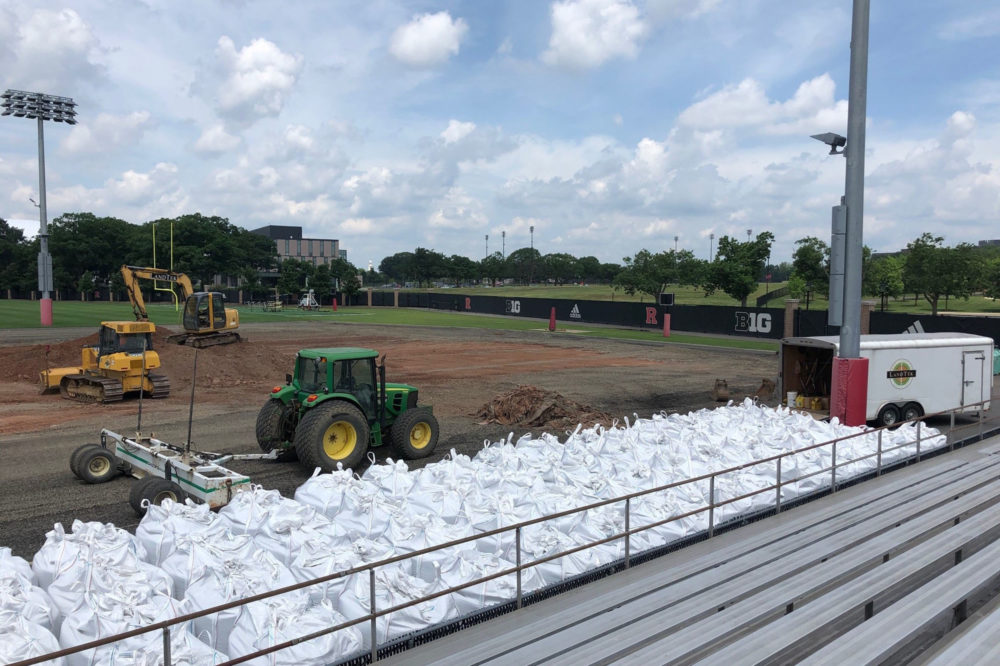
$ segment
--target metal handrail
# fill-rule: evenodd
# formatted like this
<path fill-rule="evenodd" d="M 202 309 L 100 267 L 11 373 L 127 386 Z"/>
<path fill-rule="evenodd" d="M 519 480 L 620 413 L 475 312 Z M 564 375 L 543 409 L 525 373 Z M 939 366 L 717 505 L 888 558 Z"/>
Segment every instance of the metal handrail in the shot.
<path fill-rule="evenodd" d="M 47 654 L 13 663 L 8 666 L 29 666 L 158 630 L 163 630 L 164 650 L 164 666 L 170 666 L 169 628 L 201 617 L 364 572 L 369 573 L 370 611 L 366 615 L 224 662 L 221 666 L 240 663 L 366 622 L 371 624 L 371 661 L 377 661 L 377 618 L 505 576 L 516 575 L 516 609 L 522 606 L 522 573 L 525 569 L 559 559 L 575 553 L 623 539 L 625 550 L 624 567 L 630 568 L 630 536 L 664 525 L 708 512 L 707 537 L 714 537 L 716 509 L 766 492 L 775 491 L 774 511 L 781 512 L 781 488 L 824 473 L 831 474 L 831 491 L 836 491 L 836 468 L 876 457 L 876 476 L 881 475 L 883 454 L 917 444 L 916 458 L 920 458 L 921 422 L 926 418 L 950 415 L 950 429 L 945 435 L 950 450 L 954 448 L 954 442 L 949 436 L 958 430 L 978 425 L 980 439 L 984 431 L 984 406 L 990 399 L 949 409 L 894 424 L 893 428 L 908 423 L 917 423 L 917 438 L 887 449 L 882 447 L 882 434 L 887 427 L 868 430 L 814 444 L 698 476 L 528 520 L 385 559 L 222 604 Z M 515 532 L 516 566 L 385 609 L 375 608 L 375 569 L 441 550 L 511 532 Z M 522 563 L 521 535 L 523 528 L 621 502 L 625 504 L 625 530 L 608 537 Z M 707 480 L 709 484 L 708 504 L 646 525 L 632 528 L 630 518 L 632 499 Z M 716 501 L 715 478 L 770 462 L 776 462 L 775 483 L 738 496 Z M 824 447 L 831 447 L 832 465 L 788 480 L 782 478 L 782 459 Z M 836 445 L 841 442 L 870 435 L 877 432 L 877 451 L 837 463 Z M 978 424 L 955 427 L 955 414 L 978 406 Z"/>

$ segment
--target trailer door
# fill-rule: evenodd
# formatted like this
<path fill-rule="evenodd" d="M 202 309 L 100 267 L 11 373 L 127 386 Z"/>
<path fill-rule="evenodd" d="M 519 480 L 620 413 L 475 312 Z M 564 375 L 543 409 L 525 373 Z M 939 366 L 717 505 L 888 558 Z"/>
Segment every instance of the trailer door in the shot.
<path fill-rule="evenodd" d="M 982 351 L 964 351 L 962 365 L 963 381 L 961 406 L 978 403 L 984 400 L 983 371 L 986 357 Z"/>

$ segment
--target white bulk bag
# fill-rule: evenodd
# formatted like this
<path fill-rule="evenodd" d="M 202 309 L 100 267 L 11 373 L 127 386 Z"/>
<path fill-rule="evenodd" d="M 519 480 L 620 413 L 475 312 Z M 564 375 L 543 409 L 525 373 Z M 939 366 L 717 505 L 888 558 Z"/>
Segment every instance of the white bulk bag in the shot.
<path fill-rule="evenodd" d="M 360 478 L 349 470 L 344 470 L 338 462 L 338 469 L 330 473 L 322 473 L 321 468 L 316 468 L 312 476 L 304 483 L 297 488 L 294 497 L 296 501 L 314 508 L 328 518 L 332 519 L 339 514 L 344 507 L 345 494 L 350 490 L 364 494 L 376 492 L 377 488 L 371 483 Z"/>
<path fill-rule="evenodd" d="M 173 552 L 177 536 L 205 530 L 214 526 L 222 527 L 218 515 L 212 511 L 207 504 L 199 504 L 187 499 L 182 503 L 175 502 L 167 498 L 160 504 L 150 504 L 135 532 L 137 538 L 144 546 L 151 563 L 158 566 Z"/>
<path fill-rule="evenodd" d="M 230 635 L 230 658 L 238 658 L 269 647 L 343 623 L 347 619 L 326 600 L 310 607 L 300 599 L 281 597 L 258 601 L 247 605 Z M 359 652 L 362 646 L 361 632 L 356 625 L 263 656 L 245 663 L 260 666 L 322 666 L 340 661 Z"/>
<path fill-rule="evenodd" d="M 14 555 L 9 547 L 0 547 L 0 573 L 11 571 L 21 574 L 34 584 L 36 582 L 30 564 L 22 558 Z"/>
<path fill-rule="evenodd" d="M 147 555 L 144 548 L 133 535 L 109 523 L 73 521 L 70 533 L 66 533 L 61 523 L 56 523 L 51 531 L 46 534 L 46 541 L 32 560 L 32 569 L 39 587 L 47 588 L 57 574 L 65 570 L 78 566 L 83 562 L 99 558 L 104 562 L 116 564 L 131 563 L 146 559 Z"/>
<path fill-rule="evenodd" d="M 18 617 L 7 617 L 0 615 L 0 649 L 0 663 L 5 664 L 33 658 L 60 650 L 60 646 L 58 641 L 51 631 L 42 626 Z M 44 662 L 53 666 L 63 666 L 67 662 L 62 658 Z"/>
<path fill-rule="evenodd" d="M 245 560 L 227 560 L 220 565 L 206 568 L 188 584 L 183 603 L 184 613 L 190 613 L 295 584 L 296 581 L 291 572 L 266 551 L 257 551 L 252 558 Z M 246 606 L 238 606 L 214 614 L 200 617 L 191 621 L 192 631 L 214 649 L 229 653 L 229 636 L 238 619 L 245 611 Z M 304 591 L 295 591 L 281 595 L 305 599 L 309 595 Z"/>
<path fill-rule="evenodd" d="M 443 554 L 436 553 L 426 555 L 414 564 L 413 574 L 428 582 L 433 583 L 440 579 L 441 588 L 450 588 L 512 568 L 514 564 L 503 559 L 471 549 L 464 549 L 453 553 Z M 476 584 L 455 592 L 451 596 L 455 604 L 457 613 L 462 616 L 508 601 L 516 597 L 516 575 L 512 574 Z M 540 584 L 533 580 L 534 573 L 532 569 L 522 571 L 526 584 L 537 586 Z"/>
<path fill-rule="evenodd" d="M 407 464 L 403 460 L 395 461 L 391 458 L 387 459 L 385 464 L 374 464 L 374 454 L 368 453 L 372 463 L 361 475 L 361 479 L 375 485 L 386 497 L 405 498 L 415 481 L 415 476 L 409 472 Z"/>
<path fill-rule="evenodd" d="M 243 534 L 234 534 L 228 531 L 218 532 L 216 527 L 211 527 L 208 531 L 178 536 L 173 553 L 162 562 L 162 569 L 170 575 L 173 581 L 174 597 L 183 598 L 189 582 L 198 577 L 208 568 L 219 568 L 226 560 L 248 560 L 260 552 L 249 535 Z"/>
<path fill-rule="evenodd" d="M 453 619 L 458 615 L 454 600 L 449 595 L 436 598 L 378 618 L 376 622 L 376 639 L 379 644 L 391 639 Z M 375 579 L 375 591 L 376 609 L 385 609 L 426 596 L 442 589 L 440 582 L 430 583 L 409 574 L 398 564 L 376 568 Z M 349 619 L 357 619 L 370 612 L 370 598 L 369 575 L 363 573 L 350 576 L 338 604 L 341 611 Z M 370 622 L 363 622 L 366 631 L 362 631 L 365 647 L 370 649 Z"/>
<path fill-rule="evenodd" d="M 251 485 L 238 491 L 230 502 L 220 509 L 218 514 L 219 518 L 225 520 L 233 533 L 242 534 L 256 535 L 270 515 L 276 511 L 294 512 L 304 506 L 293 499 L 284 498 L 278 490 L 266 490 L 260 485 Z"/>
<path fill-rule="evenodd" d="M 173 627 L 170 636 L 171 666 L 209 666 L 227 661 L 229 659 L 226 655 L 215 650 L 194 636 L 191 632 Z M 97 660 L 90 666 L 163 666 L 163 644 L 161 632 L 149 632 L 150 642 L 144 647 L 132 650 L 104 652 L 97 655 Z"/>
<path fill-rule="evenodd" d="M 361 538 L 356 540 L 349 545 L 329 549 L 324 541 L 308 541 L 303 544 L 296 558 L 290 566 L 291 572 L 298 582 L 310 581 L 394 556 L 396 552 L 392 545 L 387 542 Z M 347 577 L 339 577 L 323 583 L 312 585 L 304 589 L 309 595 L 312 602 L 317 603 L 324 599 L 335 601 L 339 598 L 347 584 Z"/>
<path fill-rule="evenodd" d="M 40 588 L 32 584 L 30 577 L 11 568 L 7 570 L 0 570 L 0 627 L 6 626 L 15 619 L 21 619 L 41 626 L 53 632 L 58 629 L 59 613 L 48 594 Z"/>
<path fill-rule="evenodd" d="M 67 616 L 74 612 L 84 597 L 101 594 L 112 594 L 130 598 L 143 599 L 154 595 L 171 596 L 173 582 L 170 576 L 161 569 L 143 561 L 115 563 L 95 559 L 72 569 L 64 570 L 53 580 L 47 591 L 55 608 L 63 615 Z"/>

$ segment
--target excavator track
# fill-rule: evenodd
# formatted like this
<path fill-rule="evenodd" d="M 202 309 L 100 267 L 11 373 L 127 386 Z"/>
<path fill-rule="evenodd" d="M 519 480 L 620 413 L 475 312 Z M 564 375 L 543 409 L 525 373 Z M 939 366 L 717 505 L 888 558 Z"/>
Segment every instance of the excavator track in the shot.
<path fill-rule="evenodd" d="M 241 336 L 237 333 L 230 331 L 225 331 L 221 332 L 217 332 L 201 334 L 185 333 L 173 335 L 167 338 L 168 342 L 190 346 L 198 348 L 236 343 L 241 341 Z"/>
<path fill-rule="evenodd" d="M 148 377 L 153 386 L 151 397 L 155 399 L 160 398 L 164 398 L 168 396 L 170 391 L 170 384 L 169 380 L 166 376 L 152 373 L 149 373 Z"/>
<path fill-rule="evenodd" d="M 97 377 L 81 374 L 72 374 L 64 377 L 60 383 L 59 389 L 61 394 L 64 398 L 80 402 L 91 403 L 106 403 L 119 401 L 123 400 L 123 388 L 121 382 L 112 378 Z"/>

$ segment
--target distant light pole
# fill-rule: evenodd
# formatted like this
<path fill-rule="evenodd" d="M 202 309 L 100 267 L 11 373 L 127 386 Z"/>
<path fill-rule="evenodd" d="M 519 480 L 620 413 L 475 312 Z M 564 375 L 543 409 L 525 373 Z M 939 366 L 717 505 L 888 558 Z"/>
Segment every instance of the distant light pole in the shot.
<path fill-rule="evenodd" d="M 529 226 L 530 240 L 530 251 L 531 260 L 529 272 L 529 287 L 533 281 L 533 268 L 534 260 L 533 243 L 533 239 L 534 225 Z"/>
<path fill-rule="evenodd" d="M 75 125 L 75 102 L 70 98 L 17 90 L 7 89 L 1 97 L 3 110 L 2 115 L 37 119 L 38 145 L 39 182 L 40 199 L 39 206 L 40 226 L 39 230 L 40 250 L 38 256 L 38 282 L 41 293 L 40 310 L 41 326 L 52 326 L 52 302 L 50 293 L 53 288 L 51 257 L 48 250 L 48 244 L 43 121 L 47 120 Z"/>
<path fill-rule="evenodd" d="M 489 236 L 487 233 L 485 236 L 485 256 L 487 257 L 489 256 L 488 247 L 488 242 Z"/>
<path fill-rule="evenodd" d="M 712 262 L 713 260 L 713 251 L 714 237 L 714 233 L 710 233 L 710 254 L 709 261 Z"/>
<path fill-rule="evenodd" d="M 678 235 L 675 235 L 674 238 L 675 247 L 674 248 L 675 253 L 676 253 L 678 249 L 678 245 L 679 237 Z"/>
<path fill-rule="evenodd" d="M 505 237 L 506 233 L 505 231 L 506 230 L 502 231 L 502 258 L 506 259 L 505 258 Z"/>
<path fill-rule="evenodd" d="M 749 229 L 748 227 L 747 232 L 748 242 L 750 242 L 751 241 L 752 229 Z"/>

